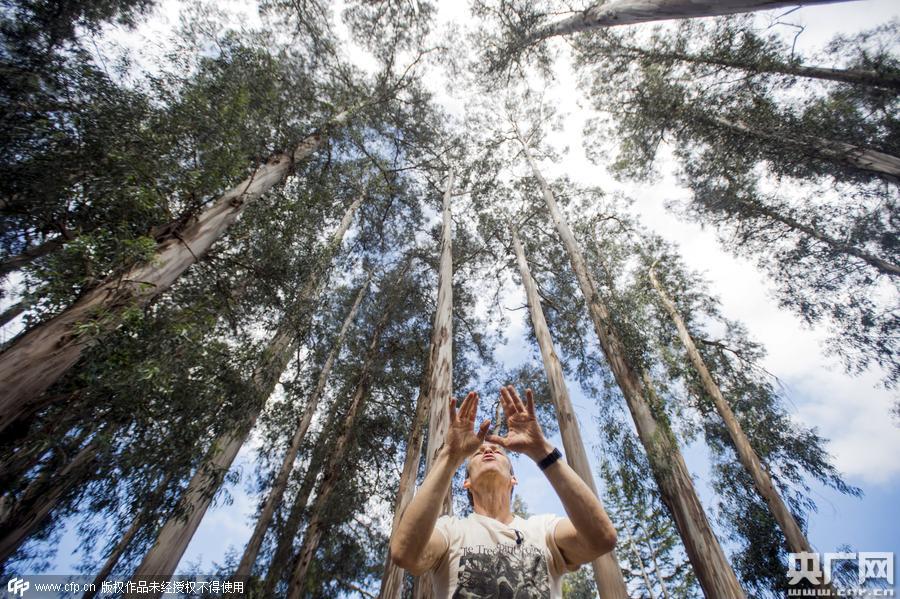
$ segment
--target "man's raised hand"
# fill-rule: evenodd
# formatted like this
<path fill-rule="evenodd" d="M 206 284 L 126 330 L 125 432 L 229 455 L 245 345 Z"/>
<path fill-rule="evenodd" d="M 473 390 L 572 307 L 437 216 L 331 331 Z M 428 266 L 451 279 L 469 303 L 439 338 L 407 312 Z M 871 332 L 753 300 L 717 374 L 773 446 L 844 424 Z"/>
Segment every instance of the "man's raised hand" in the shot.
<path fill-rule="evenodd" d="M 490 423 L 487 419 L 483 421 L 477 433 L 474 430 L 474 424 L 477 412 L 479 397 L 475 391 L 469 392 L 457 410 L 456 401 L 452 397 L 449 401 L 449 424 L 445 440 L 445 449 L 454 461 L 462 461 L 477 450 L 487 435 Z"/>
<path fill-rule="evenodd" d="M 527 404 L 522 402 L 513 385 L 500 388 L 500 401 L 506 415 L 508 431 L 505 437 L 491 434 L 487 436 L 487 441 L 497 444 L 511 451 L 524 453 L 536 461 L 544 458 L 553 448 L 545 438 L 536 417 L 533 393 L 531 389 L 526 389 L 526 398 Z"/>

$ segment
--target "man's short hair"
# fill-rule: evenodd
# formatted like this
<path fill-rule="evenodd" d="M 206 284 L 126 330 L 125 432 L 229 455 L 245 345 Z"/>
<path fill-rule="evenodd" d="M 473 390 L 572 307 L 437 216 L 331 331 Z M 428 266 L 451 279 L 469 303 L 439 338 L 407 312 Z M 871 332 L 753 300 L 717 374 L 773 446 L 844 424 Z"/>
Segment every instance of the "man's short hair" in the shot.
<path fill-rule="evenodd" d="M 503 454 L 507 459 L 509 463 L 510 475 L 515 476 L 512 462 L 505 450 L 504 450 Z M 474 501 L 473 496 L 470 490 L 466 489 L 467 496 L 469 503 L 470 507 L 474 508 Z M 466 472 L 466 478 L 469 478 L 469 465 L 471 457 L 465 462 Z M 510 498 L 512 501 L 513 494 L 513 490 L 511 490 Z"/>

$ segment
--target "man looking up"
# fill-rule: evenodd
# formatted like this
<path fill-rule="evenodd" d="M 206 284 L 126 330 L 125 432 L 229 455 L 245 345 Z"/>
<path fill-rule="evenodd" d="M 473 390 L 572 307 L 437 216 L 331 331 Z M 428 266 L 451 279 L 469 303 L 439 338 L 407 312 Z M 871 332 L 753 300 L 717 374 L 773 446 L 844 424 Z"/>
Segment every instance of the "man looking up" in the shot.
<path fill-rule="evenodd" d="M 611 550 L 616 542 L 615 530 L 602 506 L 591 490 L 563 460 L 558 451 L 545 439 L 535 415 L 534 398 L 530 389 L 526 391 L 527 403 L 523 403 L 513 386 L 500 390 L 500 400 L 507 418 L 508 432 L 505 437 L 489 434 L 489 419 L 482 422 L 476 434 L 474 427 L 479 398 L 477 393 L 470 392 L 457 410 L 455 399 L 449 402 L 450 421 L 444 444 L 421 486 L 399 521 L 391 541 L 391 557 L 397 565 L 418 576 L 431 569 L 436 599 L 523 597 L 531 599 L 561 599 L 561 576 Z M 560 499 L 568 518 L 548 514 L 523 519 L 510 512 L 511 493 L 516 481 L 506 450 L 523 453 L 537 462 Z M 454 473 L 467 461 L 467 477 L 463 485 L 470 494 L 474 513 L 464 519 L 439 515 Z"/>

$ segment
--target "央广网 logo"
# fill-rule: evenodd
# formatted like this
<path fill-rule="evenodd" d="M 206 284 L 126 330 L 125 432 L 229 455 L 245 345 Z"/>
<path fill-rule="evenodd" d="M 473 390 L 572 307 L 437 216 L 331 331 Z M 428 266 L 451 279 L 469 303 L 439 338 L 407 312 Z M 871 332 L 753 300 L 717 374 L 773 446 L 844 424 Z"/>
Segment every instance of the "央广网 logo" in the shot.
<path fill-rule="evenodd" d="M 823 553 L 821 562 L 819 553 L 807 552 L 789 553 L 788 584 L 792 586 L 804 581 L 808 582 L 815 586 L 826 587 L 832 583 L 832 567 L 837 562 L 845 560 L 857 560 L 857 582 L 860 586 L 856 589 L 841 589 L 835 596 L 867 596 L 894 597 L 893 588 L 866 589 L 866 584 L 871 581 L 881 583 L 892 587 L 894 582 L 894 554 L 890 552 L 841 552 Z M 812 593 L 795 588 L 788 590 L 788 596 L 813 596 Z M 830 589 L 821 588 L 814 596 L 832 596 Z"/>

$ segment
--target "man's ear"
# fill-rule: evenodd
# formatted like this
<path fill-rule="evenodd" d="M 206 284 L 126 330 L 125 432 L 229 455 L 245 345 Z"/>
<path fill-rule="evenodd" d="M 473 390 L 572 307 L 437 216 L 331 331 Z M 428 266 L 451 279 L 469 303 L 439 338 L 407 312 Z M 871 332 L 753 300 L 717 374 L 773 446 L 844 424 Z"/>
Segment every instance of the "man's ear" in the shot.
<path fill-rule="evenodd" d="M 466 478 L 463 483 L 463 488 L 468 490 L 471 486 L 471 483 L 469 478 Z"/>
<path fill-rule="evenodd" d="M 511 481 L 513 485 L 514 486 L 518 484 L 517 478 L 514 476 L 512 476 L 511 479 Z"/>

